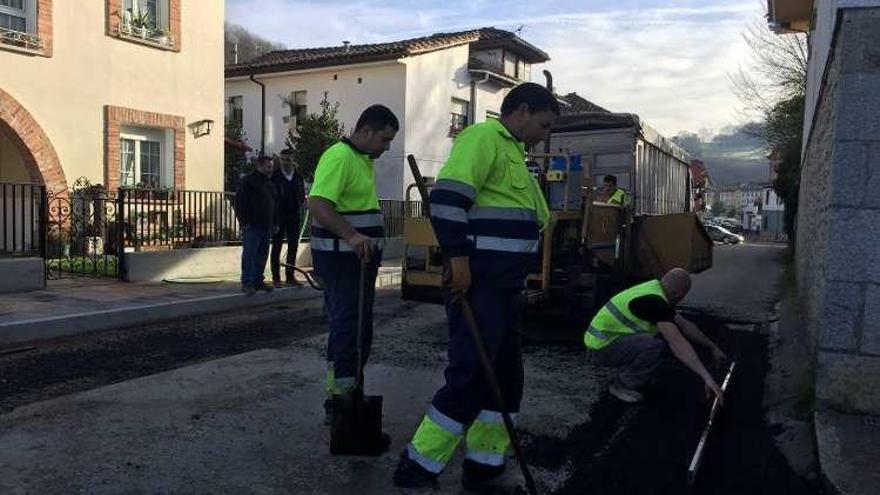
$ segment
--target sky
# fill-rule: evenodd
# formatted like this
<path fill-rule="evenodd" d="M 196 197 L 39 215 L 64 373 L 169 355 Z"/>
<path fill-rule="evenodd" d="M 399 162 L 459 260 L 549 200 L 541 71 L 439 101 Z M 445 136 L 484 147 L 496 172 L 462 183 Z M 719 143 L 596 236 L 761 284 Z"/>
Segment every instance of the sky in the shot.
<path fill-rule="evenodd" d="M 533 80 L 543 83 L 542 68 L 552 71 L 557 93 L 574 92 L 612 111 L 634 113 L 669 137 L 685 129 L 706 136 L 745 121 L 740 104 L 731 89 L 729 74 L 748 65 L 749 51 L 741 36 L 749 24 L 762 16 L 765 2 L 758 0 L 460 0 L 431 1 L 397 0 L 226 0 L 226 21 L 237 23 L 262 36 L 292 48 L 334 46 L 347 39 L 354 44 L 386 42 L 445 32 L 488 26 L 520 31 L 522 37 L 550 54 L 551 62 L 533 68 Z"/>

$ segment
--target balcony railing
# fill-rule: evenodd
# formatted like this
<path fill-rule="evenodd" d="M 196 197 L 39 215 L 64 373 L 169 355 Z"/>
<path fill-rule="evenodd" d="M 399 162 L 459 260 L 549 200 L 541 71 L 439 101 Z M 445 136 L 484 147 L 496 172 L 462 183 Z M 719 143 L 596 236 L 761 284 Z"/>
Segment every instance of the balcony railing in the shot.
<path fill-rule="evenodd" d="M 32 51 L 39 51 L 43 50 L 43 41 L 36 35 L 28 33 L 0 27 L 0 44 L 11 46 L 25 50 Z"/>
<path fill-rule="evenodd" d="M 120 37 L 149 43 L 168 48 L 174 47 L 174 39 L 172 35 L 164 31 L 154 29 L 147 27 L 136 27 L 130 24 L 120 23 L 118 29 L 118 33 Z"/>

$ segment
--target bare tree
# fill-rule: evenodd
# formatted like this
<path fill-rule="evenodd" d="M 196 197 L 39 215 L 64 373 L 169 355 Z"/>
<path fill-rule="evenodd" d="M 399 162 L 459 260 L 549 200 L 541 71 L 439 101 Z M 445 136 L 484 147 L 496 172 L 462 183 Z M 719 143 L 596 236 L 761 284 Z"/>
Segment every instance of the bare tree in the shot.
<path fill-rule="evenodd" d="M 228 22 L 225 22 L 225 65 L 236 63 L 236 48 L 237 50 L 237 63 L 245 63 L 267 53 L 274 50 L 280 50 L 286 48 L 283 44 L 271 41 L 256 34 L 251 32 L 242 26 Z"/>
<path fill-rule="evenodd" d="M 809 54 L 806 34 L 779 35 L 770 31 L 765 19 L 755 19 L 743 34 L 743 38 L 750 48 L 752 55 L 750 62 L 746 67 L 741 67 L 734 73 L 730 75 L 734 92 L 742 102 L 748 113 L 765 115 L 777 102 L 805 94 Z"/>
<path fill-rule="evenodd" d="M 752 53 L 750 64 L 731 76 L 734 91 L 741 101 L 746 112 L 759 117 L 758 125 L 750 125 L 745 130 L 761 139 L 765 150 L 777 174 L 772 186 L 785 203 L 785 228 L 792 246 L 796 235 L 795 228 L 799 197 L 802 133 L 809 53 L 806 34 L 780 34 L 772 33 L 764 20 L 754 20 L 743 36 Z"/>

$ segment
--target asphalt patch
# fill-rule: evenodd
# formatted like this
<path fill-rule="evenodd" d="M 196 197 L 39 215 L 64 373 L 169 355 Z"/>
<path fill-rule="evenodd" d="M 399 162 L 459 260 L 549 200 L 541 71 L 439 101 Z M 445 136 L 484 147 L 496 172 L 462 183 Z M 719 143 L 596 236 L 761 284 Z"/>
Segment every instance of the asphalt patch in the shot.
<path fill-rule="evenodd" d="M 550 470 L 558 470 L 567 466 L 572 474 L 554 493 L 559 495 L 610 494 L 704 494 L 721 495 L 762 494 L 822 494 L 821 488 L 797 476 L 790 468 L 773 442 L 774 428 L 765 422 L 763 404 L 764 378 L 769 368 L 766 336 L 753 332 L 731 331 L 720 321 L 710 317 L 696 317 L 694 321 L 738 363 L 725 398 L 725 405 L 710 436 L 702 465 L 693 486 L 687 484 L 687 470 L 708 415 L 710 403 L 705 398 L 701 381 L 682 365 L 672 362 L 661 370 L 657 383 L 646 394 L 647 400 L 643 405 L 629 406 L 605 393 L 591 409 L 587 421 L 577 427 L 564 439 L 545 437 L 527 437 L 525 450 L 530 464 Z"/>

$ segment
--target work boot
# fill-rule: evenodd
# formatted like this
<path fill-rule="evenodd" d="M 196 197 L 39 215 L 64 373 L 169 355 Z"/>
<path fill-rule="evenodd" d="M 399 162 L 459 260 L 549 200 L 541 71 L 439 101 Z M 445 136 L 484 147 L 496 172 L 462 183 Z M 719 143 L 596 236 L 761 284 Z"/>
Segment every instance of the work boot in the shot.
<path fill-rule="evenodd" d="M 255 294 L 256 290 L 257 289 L 253 286 L 249 284 L 242 284 L 241 292 L 245 293 L 247 296 L 251 296 Z"/>
<path fill-rule="evenodd" d="M 625 387 L 618 380 L 614 380 L 609 386 L 608 390 L 610 394 L 622 402 L 630 404 L 640 403 L 645 399 L 639 391 Z"/>
<path fill-rule="evenodd" d="M 261 281 L 255 285 L 256 289 L 265 292 L 271 292 L 274 290 L 273 289 L 272 285 L 266 284 L 267 283 Z"/>
<path fill-rule="evenodd" d="M 280 279 L 274 279 L 272 284 L 274 288 L 279 289 L 283 287 L 283 285 Z"/>
<path fill-rule="evenodd" d="M 419 489 L 424 488 L 433 488 L 437 486 L 437 474 L 430 472 L 414 461 L 409 458 L 407 450 L 403 450 L 393 476 L 393 481 L 395 486 L 401 488 Z"/>
<path fill-rule="evenodd" d="M 502 479 L 502 475 L 505 471 L 505 466 L 490 466 L 478 463 L 466 458 L 462 465 L 463 470 L 461 481 L 463 489 L 468 492 L 496 495 L 515 493 L 519 485 L 508 480 Z"/>

